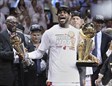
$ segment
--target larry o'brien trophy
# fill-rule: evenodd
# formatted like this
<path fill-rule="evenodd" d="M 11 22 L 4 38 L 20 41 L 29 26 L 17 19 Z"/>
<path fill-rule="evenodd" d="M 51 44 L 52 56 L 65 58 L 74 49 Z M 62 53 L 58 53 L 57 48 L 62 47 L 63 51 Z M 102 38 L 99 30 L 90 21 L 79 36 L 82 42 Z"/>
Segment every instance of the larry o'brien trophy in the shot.
<path fill-rule="evenodd" d="M 98 64 L 98 60 L 95 56 L 91 54 L 92 49 L 94 45 L 92 38 L 95 36 L 96 32 L 95 27 L 94 29 L 94 24 L 92 23 L 87 23 L 83 25 L 82 26 L 80 30 L 80 39 L 78 45 L 78 60 L 76 64 L 78 65 L 76 66 L 97 66 Z"/>
<path fill-rule="evenodd" d="M 22 61 L 23 65 L 25 66 L 29 66 L 34 64 L 35 63 L 31 60 L 33 59 L 25 58 L 26 50 L 26 48 L 25 48 L 23 43 L 22 42 L 21 38 L 18 36 L 16 32 L 13 32 L 13 35 L 10 39 L 11 43 L 13 47 L 16 51 L 17 54 Z"/>

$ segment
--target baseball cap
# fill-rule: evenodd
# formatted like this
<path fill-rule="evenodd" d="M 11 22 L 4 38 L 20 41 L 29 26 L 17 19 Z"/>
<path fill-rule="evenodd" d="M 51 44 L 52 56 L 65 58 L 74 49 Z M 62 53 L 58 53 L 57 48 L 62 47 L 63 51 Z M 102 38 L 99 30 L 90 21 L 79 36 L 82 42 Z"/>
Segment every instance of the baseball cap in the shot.
<path fill-rule="evenodd" d="M 81 16 L 80 12 L 76 11 L 72 11 L 71 14 L 72 18 L 73 16 L 77 16 L 81 17 Z"/>
<path fill-rule="evenodd" d="M 31 24 L 30 31 L 42 31 L 41 26 L 42 25 L 37 24 L 33 24 L 32 26 Z"/>
<path fill-rule="evenodd" d="M 64 5 L 61 5 L 58 9 L 57 14 L 61 12 L 61 11 L 65 11 L 69 14 L 70 14 L 70 10 L 68 6 Z"/>
<path fill-rule="evenodd" d="M 101 15 L 96 15 L 93 17 L 93 21 L 97 22 L 104 23 L 104 17 Z"/>
<path fill-rule="evenodd" d="M 23 33 L 25 29 L 22 24 L 18 24 L 16 28 L 17 28 L 23 31 Z"/>

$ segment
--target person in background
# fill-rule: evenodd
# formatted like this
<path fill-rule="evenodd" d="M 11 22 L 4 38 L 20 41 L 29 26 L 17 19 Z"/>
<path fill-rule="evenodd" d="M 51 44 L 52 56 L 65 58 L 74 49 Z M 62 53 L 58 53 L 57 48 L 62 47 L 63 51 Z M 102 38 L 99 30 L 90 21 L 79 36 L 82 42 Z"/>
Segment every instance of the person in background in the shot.
<path fill-rule="evenodd" d="M 70 9 L 66 6 L 60 6 L 60 7 L 57 12 L 58 20 L 59 24 L 57 24 L 52 27 L 48 30 L 45 31 L 42 37 L 41 43 L 40 44 L 37 50 L 36 50 L 32 52 L 28 53 L 28 58 L 37 59 L 38 59 L 42 58 L 43 54 L 48 50 L 49 54 L 49 67 L 48 71 L 47 86 L 80 86 L 80 78 L 77 66 L 76 67 L 77 55 L 77 48 L 79 36 L 79 30 L 78 30 L 69 24 L 70 14 Z"/>
<path fill-rule="evenodd" d="M 95 81 L 96 83 L 94 84 L 99 85 L 101 84 L 103 86 L 111 86 L 112 85 L 112 81 L 111 78 L 112 80 L 111 74 L 112 76 L 111 70 L 112 72 L 111 68 L 112 58 L 111 60 L 112 56 L 112 41 L 111 41 L 108 51 L 106 53 L 108 57 L 101 68 L 99 73 L 98 76 L 98 77 Z M 102 31 L 112 37 L 112 19 L 106 19 L 106 29 L 105 29 Z"/>
<path fill-rule="evenodd" d="M 32 22 L 32 24 L 37 23 L 43 27 L 45 31 L 47 29 L 47 25 L 48 21 L 47 23 L 48 19 L 45 15 L 44 9 L 41 3 L 39 2 L 38 2 L 36 7 L 35 8 L 35 12 L 32 16 L 31 18 Z"/>
<path fill-rule="evenodd" d="M 83 23 L 83 19 L 81 17 L 79 12 L 77 11 L 72 11 L 71 14 L 70 23 L 71 25 L 79 30 L 82 29 L 80 28 Z M 80 82 L 81 86 L 84 86 L 85 80 L 85 71 L 86 73 L 85 67 L 78 67 L 78 68 L 80 75 Z"/>
<path fill-rule="evenodd" d="M 24 28 L 25 28 L 24 33 L 25 34 L 29 35 L 30 31 L 31 23 L 32 25 L 31 19 L 29 15 L 26 15 L 24 18 L 23 23 L 22 24 Z"/>
<path fill-rule="evenodd" d="M 25 4 L 25 0 L 19 0 L 18 7 L 17 5 L 16 9 L 18 13 L 18 21 L 19 19 L 20 23 L 23 23 L 23 21 L 25 17 L 25 16 L 29 15 L 27 8 Z"/>
<path fill-rule="evenodd" d="M 0 0 L 1 1 L 0 4 L 0 12 L 4 14 L 3 15 L 5 16 L 5 20 L 7 18 L 10 12 L 9 9 L 9 0 Z"/>
<path fill-rule="evenodd" d="M 95 81 L 96 86 L 100 86 L 98 85 L 105 86 L 111 86 L 112 84 L 112 52 L 111 54 L 105 61 L 103 65 L 100 70 L 99 75 L 98 73 L 98 77 Z"/>
<path fill-rule="evenodd" d="M 51 12 L 53 20 L 52 23 L 53 21 L 53 25 L 58 24 L 58 18 L 56 14 L 57 14 L 57 10 L 59 9 L 60 5 L 60 3 L 58 2 L 55 3 L 55 7 L 52 5 L 51 0 L 45 0 L 45 2 L 48 6 Z"/>
<path fill-rule="evenodd" d="M 18 22 L 16 18 L 13 16 L 8 16 L 6 20 L 7 29 L 1 32 L 0 35 L 0 86 L 13 86 L 14 85 L 15 77 L 13 68 L 14 56 L 13 48 L 11 44 L 10 39 L 11 35 L 14 35 L 12 34 L 15 30 L 15 26 L 16 27 Z"/>
<path fill-rule="evenodd" d="M 6 19 L 4 14 L 0 11 L 0 21 L 1 27 L 1 31 L 6 30 L 6 24 L 5 23 Z M 2 1 L 3 0 L 1 0 L 1 1 Z"/>
<path fill-rule="evenodd" d="M 107 57 L 106 53 L 110 45 L 112 38 L 108 35 L 102 31 L 102 29 L 104 25 L 104 17 L 101 15 L 96 15 L 94 16 L 92 21 L 95 26 L 95 28 L 97 32 L 94 38 L 95 48 L 94 47 L 92 54 L 93 52 L 93 56 L 94 55 L 99 59 L 100 63 L 98 67 L 93 67 L 92 83 L 93 86 L 95 86 L 95 81 L 98 77 L 99 72 L 101 68 Z"/>
<path fill-rule="evenodd" d="M 105 22 L 106 24 L 105 29 L 104 29 L 101 31 L 107 34 L 112 37 L 112 18 L 107 18 Z M 112 52 L 112 41 L 111 41 L 108 51 L 106 52 L 107 56 L 111 56 L 110 55 Z"/>
<path fill-rule="evenodd" d="M 29 35 L 28 35 L 24 33 L 25 29 L 22 24 L 18 24 L 16 28 L 16 31 L 18 35 L 20 35 L 21 38 L 24 43 L 25 47 L 27 46 L 27 40 L 29 39 Z"/>
<path fill-rule="evenodd" d="M 28 44 L 30 37 L 31 36 L 24 33 L 25 29 L 23 25 L 22 24 L 18 24 L 16 28 L 18 30 L 16 32 L 21 35 L 22 35 L 22 39 L 24 39 L 25 46 Z"/>
<path fill-rule="evenodd" d="M 105 24 L 106 22 L 105 26 L 106 25 L 105 29 L 103 31 L 109 35 L 112 36 L 112 18 L 108 19 L 106 19 Z"/>
<path fill-rule="evenodd" d="M 72 13 L 71 11 L 71 16 L 70 23 L 71 25 L 78 29 L 80 29 L 81 25 L 84 24 L 84 21 L 81 17 L 80 13 L 77 11 L 73 11 Z"/>
<path fill-rule="evenodd" d="M 25 86 L 46 86 L 46 77 L 47 79 L 46 74 L 46 65 L 47 57 L 47 53 L 45 53 L 42 59 L 35 59 L 34 61 L 35 63 L 33 67 L 27 69 L 29 70 L 25 72 Z M 41 37 L 43 33 L 43 30 L 39 24 L 33 24 L 32 26 L 31 24 L 30 32 L 30 36 L 31 36 L 28 44 L 27 45 L 28 52 L 29 52 L 33 51 L 37 49 L 41 41 Z"/>

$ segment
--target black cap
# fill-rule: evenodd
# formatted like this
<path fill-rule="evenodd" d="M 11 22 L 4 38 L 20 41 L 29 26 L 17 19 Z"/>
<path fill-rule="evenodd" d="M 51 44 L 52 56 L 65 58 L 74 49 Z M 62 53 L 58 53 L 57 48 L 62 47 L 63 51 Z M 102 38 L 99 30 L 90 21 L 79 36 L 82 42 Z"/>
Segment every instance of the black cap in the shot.
<path fill-rule="evenodd" d="M 93 21 L 97 22 L 104 23 L 104 17 L 101 15 L 96 15 L 93 17 Z"/>
<path fill-rule="evenodd" d="M 22 24 L 18 24 L 16 28 L 17 28 L 23 31 L 23 33 L 25 29 Z"/>
<path fill-rule="evenodd" d="M 80 12 L 76 11 L 71 11 L 71 15 L 72 17 L 75 16 L 79 16 L 81 19 L 81 15 Z"/>
<path fill-rule="evenodd" d="M 30 30 L 31 32 L 34 31 L 42 31 L 41 27 L 42 26 L 38 24 L 34 24 L 32 25 L 31 26 Z"/>
<path fill-rule="evenodd" d="M 69 14 L 70 14 L 70 10 L 68 6 L 64 5 L 61 5 L 58 9 L 57 14 L 61 12 L 61 11 L 65 11 Z"/>

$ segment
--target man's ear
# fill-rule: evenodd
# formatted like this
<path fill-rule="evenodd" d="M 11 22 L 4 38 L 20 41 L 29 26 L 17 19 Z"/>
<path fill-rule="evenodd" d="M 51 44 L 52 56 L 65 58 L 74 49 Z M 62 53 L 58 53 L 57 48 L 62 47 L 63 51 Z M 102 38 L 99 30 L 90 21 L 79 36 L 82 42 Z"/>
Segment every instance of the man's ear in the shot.
<path fill-rule="evenodd" d="M 71 16 L 71 12 L 69 15 L 69 23 L 72 17 Z"/>
<path fill-rule="evenodd" d="M 84 24 L 84 19 L 81 19 L 81 24 Z"/>

